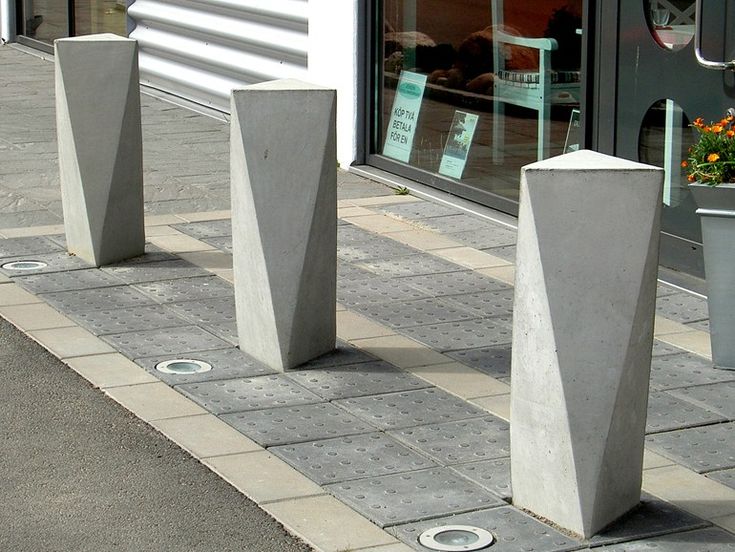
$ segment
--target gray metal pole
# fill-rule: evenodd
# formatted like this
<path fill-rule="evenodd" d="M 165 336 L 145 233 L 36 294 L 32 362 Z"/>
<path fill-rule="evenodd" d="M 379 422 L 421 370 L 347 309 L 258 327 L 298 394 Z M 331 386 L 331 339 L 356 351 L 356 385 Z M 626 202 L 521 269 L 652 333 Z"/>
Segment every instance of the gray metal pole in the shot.
<path fill-rule="evenodd" d="M 16 24 L 15 0 L 0 0 L 0 38 L 3 43 L 14 42 L 16 39 Z"/>

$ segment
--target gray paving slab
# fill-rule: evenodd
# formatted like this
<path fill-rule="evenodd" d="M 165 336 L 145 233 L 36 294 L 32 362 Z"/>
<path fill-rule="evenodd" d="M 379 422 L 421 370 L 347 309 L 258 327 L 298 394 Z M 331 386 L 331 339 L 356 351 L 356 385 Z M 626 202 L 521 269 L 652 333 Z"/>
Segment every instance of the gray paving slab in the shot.
<path fill-rule="evenodd" d="M 676 293 L 657 298 L 656 303 L 656 310 L 657 314 L 678 322 L 683 323 L 693 322 L 709 318 L 706 299 L 701 298 L 685 292 Z"/>
<path fill-rule="evenodd" d="M 673 295 L 680 292 L 681 290 L 665 284 L 659 282 L 657 285 L 657 291 L 656 293 L 657 297 L 664 297 L 669 295 Z"/>
<path fill-rule="evenodd" d="M 685 323 L 685 327 L 705 332 L 710 333 L 710 319 L 702 320 L 693 322 L 689 322 Z"/>
<path fill-rule="evenodd" d="M 435 467 L 434 462 L 401 444 L 383 433 L 370 433 L 353 436 L 272 447 L 268 450 L 282 459 L 299 471 L 320 485 L 397 473 L 413 471 L 426 468 Z"/>
<path fill-rule="evenodd" d="M 439 351 L 445 351 L 481 347 L 491 347 L 510 343 L 512 339 L 511 325 L 502 318 L 483 318 L 466 320 L 441 324 L 436 324 L 405 328 L 400 331 L 415 340 Z"/>
<path fill-rule="evenodd" d="M 0 239 L 0 259 L 11 257 L 15 257 L 62 251 L 60 246 L 47 238 L 42 236 L 36 237 L 24 237 L 5 239 Z M 6 262 L 2 260 L 0 263 Z"/>
<path fill-rule="evenodd" d="M 363 280 L 376 277 L 376 274 L 354 264 L 342 260 L 338 260 L 337 265 L 337 277 L 339 285 L 344 286 L 349 282 L 359 280 Z"/>
<path fill-rule="evenodd" d="M 714 480 L 727 486 L 731 488 L 735 489 L 735 469 L 725 469 L 727 470 L 716 471 L 707 473 L 706 476 L 710 479 Z"/>
<path fill-rule="evenodd" d="M 58 272 L 15 277 L 14 281 L 23 288 L 36 294 L 116 286 L 125 285 L 120 279 L 96 268 L 94 269 L 83 269 L 66 272 Z"/>
<path fill-rule="evenodd" d="M 385 259 L 409 256 L 417 254 L 419 251 L 409 246 L 381 236 L 377 236 L 369 241 L 359 242 L 338 243 L 337 252 L 338 258 L 349 262 L 364 262 L 379 259 Z"/>
<path fill-rule="evenodd" d="M 486 249 L 513 245 L 516 243 L 517 235 L 516 231 L 495 225 L 493 227 L 481 228 L 450 233 L 447 236 L 467 246 L 479 249 Z"/>
<path fill-rule="evenodd" d="M 357 364 L 336 366 L 320 369 L 306 369 L 286 372 L 286 376 L 327 400 L 339 399 L 393 392 L 404 391 L 431 387 L 431 385 L 423 380 L 396 368 L 392 365 L 382 360 L 375 360 Z"/>
<path fill-rule="evenodd" d="M 454 295 L 446 298 L 447 302 L 457 305 L 479 317 L 508 316 L 513 314 L 514 289 L 501 289 L 468 294 Z"/>
<path fill-rule="evenodd" d="M 723 422 L 728 419 L 705 408 L 700 407 L 666 392 L 652 392 L 649 396 L 647 415 L 646 433 L 657 433 Z"/>
<path fill-rule="evenodd" d="M 232 228 L 230 219 L 224 219 L 220 220 L 206 221 L 172 225 L 172 227 L 179 231 L 198 239 L 226 236 L 232 236 Z"/>
<path fill-rule="evenodd" d="M 674 461 L 699 473 L 735 468 L 735 422 L 725 423 L 650 435 L 645 438 L 647 446 L 656 452 Z"/>
<path fill-rule="evenodd" d="M 436 298 L 427 298 L 418 300 L 362 305 L 358 305 L 353 309 L 364 315 L 392 328 L 402 328 L 447 322 L 451 322 L 475 318 L 479 316 L 447 300 Z"/>
<path fill-rule="evenodd" d="M 190 321 L 178 315 L 173 311 L 162 305 L 145 305 L 126 308 L 116 308 L 67 313 L 70 318 L 96 335 L 101 335 L 166 328 L 191 325 Z"/>
<path fill-rule="evenodd" d="M 493 247 L 482 249 L 482 251 L 500 258 L 515 264 L 516 260 L 517 249 L 515 245 L 505 245 L 507 246 Z"/>
<path fill-rule="evenodd" d="M 92 265 L 84 261 L 79 257 L 70 255 L 64 251 L 61 252 L 45 253 L 16 257 L 10 257 L 4 258 L 0 264 L 0 273 L 12 277 L 28 275 L 52 273 L 83 269 L 93 268 Z M 25 261 L 30 260 L 44 262 L 47 266 L 38 269 L 21 271 L 5 269 L 1 265 L 17 261 Z"/>
<path fill-rule="evenodd" d="M 676 389 L 669 392 L 674 396 L 678 397 L 698 406 L 709 410 L 719 414 L 731 420 L 735 420 L 735 382 L 723 382 L 719 383 Z"/>
<path fill-rule="evenodd" d="M 657 356 L 677 354 L 686 353 L 686 351 L 669 344 L 661 341 L 657 339 L 654 339 L 652 351 L 652 356 L 656 357 Z"/>
<path fill-rule="evenodd" d="M 298 370 L 323 369 L 338 366 L 356 364 L 366 362 L 372 362 L 377 360 L 375 357 L 353 346 L 348 343 L 338 339 L 336 342 L 334 350 L 318 357 L 297 367 Z"/>
<path fill-rule="evenodd" d="M 275 374 L 274 370 L 262 364 L 235 347 L 228 348 L 193 352 L 185 358 L 191 360 L 203 361 L 211 365 L 212 369 L 206 372 L 191 374 L 167 374 L 154 369 L 158 363 L 168 360 L 179 359 L 182 355 L 164 355 L 151 357 L 135 358 L 135 362 L 162 380 L 171 385 L 229 379 L 253 377 L 257 376 Z"/>
<path fill-rule="evenodd" d="M 693 386 L 735 381 L 735 371 L 717 369 L 713 367 L 712 362 L 697 355 L 686 353 L 669 355 L 657 355 L 652 358 L 651 371 L 651 389 L 655 391 L 667 390 Z"/>
<path fill-rule="evenodd" d="M 436 217 L 444 217 L 448 216 L 461 215 L 462 211 L 456 208 L 428 201 L 418 201 L 420 202 L 403 203 L 383 206 L 379 210 L 384 213 L 396 215 L 401 218 L 412 220 L 422 219 Z"/>
<path fill-rule="evenodd" d="M 62 312 L 66 313 L 81 312 L 92 310 L 102 310 L 147 305 L 155 303 L 153 299 L 127 286 L 115 286 L 110 287 L 39 294 L 41 298 Z"/>
<path fill-rule="evenodd" d="M 495 290 L 510 289 L 511 286 L 472 271 L 462 271 L 450 273 L 413 276 L 397 279 L 397 282 L 410 285 L 432 296 L 443 296 L 476 293 Z"/>
<path fill-rule="evenodd" d="M 203 351 L 213 349 L 222 349 L 231 346 L 229 343 L 196 326 L 182 326 L 182 327 L 112 334 L 101 336 L 104 340 L 124 355 L 132 359 L 147 356 L 152 356 L 176 354 L 189 356 L 193 352 Z"/>
<path fill-rule="evenodd" d="M 627 542 L 623 544 L 599 548 L 600 552 L 635 552 L 653 550 L 659 550 L 667 552 L 723 552 L 735 550 L 735 536 L 719 528 L 708 528 L 698 530 L 679 532 L 644 540 Z"/>
<path fill-rule="evenodd" d="M 461 349 L 445 352 L 447 356 L 496 378 L 503 377 L 509 377 L 511 368 L 511 345 L 509 343 L 503 345 L 465 349 Z"/>
<path fill-rule="evenodd" d="M 216 276 L 209 275 L 190 278 L 184 278 L 136 284 L 131 286 L 161 303 L 173 303 L 223 297 L 234 297 L 234 288 L 230 283 Z"/>
<path fill-rule="evenodd" d="M 376 234 L 368 231 L 344 221 L 344 224 L 338 226 L 337 233 L 337 240 L 338 244 L 343 245 L 354 243 L 362 243 L 369 242 L 376 238 Z"/>
<path fill-rule="evenodd" d="M 450 262 L 430 255 L 422 254 L 409 255 L 411 256 L 395 257 L 387 259 L 370 260 L 361 262 L 356 262 L 357 266 L 364 268 L 382 277 L 402 277 L 407 276 L 457 272 L 463 269 L 460 266 Z"/>
<path fill-rule="evenodd" d="M 214 322 L 202 324 L 202 327 L 214 335 L 230 343 L 235 346 L 239 346 L 239 335 L 237 329 L 237 324 L 235 320 L 229 320 L 231 321 Z"/>
<path fill-rule="evenodd" d="M 337 301 L 348 307 L 353 307 L 359 305 L 365 305 L 405 301 L 427 298 L 430 294 L 420 290 L 399 279 L 376 278 L 337 282 Z"/>
<path fill-rule="evenodd" d="M 508 230 L 484 219 L 464 213 L 448 216 L 434 217 L 419 221 L 422 226 L 436 232 L 447 234 L 451 234 L 467 232 L 495 230 L 499 228 L 501 233 Z"/>
<path fill-rule="evenodd" d="M 398 429 L 427 424 L 437 424 L 443 422 L 454 421 L 483 416 L 486 412 L 446 392 L 436 388 L 426 389 L 353 398 L 335 401 L 336 404 L 371 424 L 382 429 Z"/>
<path fill-rule="evenodd" d="M 131 284 L 156 281 L 212 275 L 208 271 L 181 259 L 168 261 L 158 261 L 141 263 L 137 262 L 130 263 L 126 262 L 108 266 L 101 269 Z"/>
<path fill-rule="evenodd" d="M 449 468 L 455 471 L 461 475 L 494 493 L 506 501 L 510 501 L 512 494 L 510 470 L 510 457 L 500 458 L 450 466 Z"/>
<path fill-rule="evenodd" d="M 203 238 L 200 240 L 210 245 L 227 254 L 232 254 L 233 250 L 232 240 L 232 236 L 219 236 L 221 237 Z"/>
<path fill-rule="evenodd" d="M 232 322 L 236 321 L 235 302 L 234 296 L 229 296 L 211 299 L 204 299 L 192 301 L 168 303 L 169 307 L 180 315 L 188 319 L 197 324 L 209 324 L 219 322 Z"/>
<path fill-rule="evenodd" d="M 221 415 L 221 419 L 262 446 L 267 447 L 341 437 L 374 432 L 374 428 L 334 405 L 321 403 L 307 405 L 259 410 Z"/>
<path fill-rule="evenodd" d="M 319 403 L 324 402 L 322 398 L 280 374 L 246 378 L 212 381 L 179 385 L 177 389 L 212 413 L 221 414 L 254 410 Z"/>
<path fill-rule="evenodd" d="M 506 503 L 495 495 L 446 468 L 431 468 L 426 470 L 422 470 L 345 482 L 326 486 L 329 492 L 381 527 L 406 523 L 440 516 L 505 505 Z"/>

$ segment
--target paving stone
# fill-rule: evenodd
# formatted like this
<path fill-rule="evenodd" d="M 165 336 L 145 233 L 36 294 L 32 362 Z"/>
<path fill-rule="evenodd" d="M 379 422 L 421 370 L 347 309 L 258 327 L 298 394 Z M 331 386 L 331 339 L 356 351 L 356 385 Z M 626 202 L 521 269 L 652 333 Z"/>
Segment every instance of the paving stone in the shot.
<path fill-rule="evenodd" d="M 426 298 L 430 295 L 402 281 L 404 279 L 389 279 L 371 278 L 371 279 L 343 282 L 337 281 L 337 301 L 351 308 L 358 305 L 366 305 L 404 301 Z"/>
<path fill-rule="evenodd" d="M 483 416 L 487 413 L 440 389 L 432 388 L 428 389 L 353 398 L 336 401 L 336 404 L 371 424 L 382 429 L 397 429 L 426 424 L 432 424 Z"/>
<path fill-rule="evenodd" d="M 202 238 L 201 241 L 214 247 L 223 252 L 228 254 L 232 254 L 233 250 L 232 240 L 232 236 L 222 236 L 220 237 L 206 238 Z"/>
<path fill-rule="evenodd" d="M 338 339 L 334 350 L 318 357 L 297 367 L 298 370 L 305 370 L 327 368 L 338 366 L 356 364 L 366 362 L 372 362 L 376 360 L 375 357 L 343 341 Z"/>
<path fill-rule="evenodd" d="M 674 396 L 681 398 L 702 408 L 704 408 L 724 416 L 730 420 L 735 420 L 735 382 L 722 382 L 720 383 L 710 384 L 671 390 L 670 393 Z"/>
<path fill-rule="evenodd" d="M 412 301 L 408 301 L 362 305 L 357 305 L 354 310 L 385 325 L 394 328 L 400 328 L 472 319 L 478 316 L 446 300 L 435 298 L 426 298 Z"/>
<path fill-rule="evenodd" d="M 326 487 L 328 491 L 381 527 L 400 524 L 444 515 L 455 514 L 482 508 L 505 505 L 504 501 L 481 487 L 474 484 L 446 468 L 431 468 L 431 469 L 338 483 Z"/>
<path fill-rule="evenodd" d="M 699 473 L 735 468 L 735 422 L 726 423 L 656 434 L 647 436 L 646 443 L 652 450 L 674 461 Z"/>
<path fill-rule="evenodd" d="M 707 304 L 706 300 L 685 292 L 677 293 L 657 298 L 656 305 L 656 313 L 669 319 L 683 323 L 692 322 L 702 320 L 709 318 Z"/>
<path fill-rule="evenodd" d="M 486 318 L 482 319 L 473 319 L 441 324 L 434 324 L 401 329 L 403 334 L 438 351 L 447 351 L 485 346 L 490 347 L 510 343 L 512 339 L 511 325 L 502 318 Z"/>
<path fill-rule="evenodd" d="M 455 350 L 446 352 L 447 356 L 496 378 L 509 377 L 511 368 L 511 344 L 507 344 L 497 346 Z"/>
<path fill-rule="evenodd" d="M 656 433 L 728 421 L 726 418 L 706 409 L 700 407 L 666 392 L 654 392 L 649 395 L 647 418 L 646 433 Z"/>
<path fill-rule="evenodd" d="M 25 237 L 6 239 L 0 239 L 0 259 L 3 259 L 0 264 L 4 263 L 6 258 L 24 256 L 62 251 L 62 247 L 47 238 L 43 236 L 34 236 L 30 237 Z"/>
<path fill-rule="evenodd" d="M 230 283 L 216 276 L 202 276 L 191 278 L 184 278 L 136 284 L 131 286 L 161 303 L 172 303 L 224 297 L 234 297 L 234 288 Z"/>
<path fill-rule="evenodd" d="M 415 550 L 424 552 L 428 550 L 417 542 L 419 537 L 426 530 L 447 525 L 466 525 L 482 528 L 492 533 L 496 540 L 488 550 L 495 552 L 561 552 L 581 549 L 585 546 L 515 508 L 508 506 L 502 506 L 495 508 L 482 510 L 385 528 L 388 532 Z"/>
<path fill-rule="evenodd" d="M 337 242 L 341 245 L 345 245 L 353 243 L 363 243 L 371 241 L 376 238 L 381 239 L 386 239 L 384 238 L 380 238 L 375 234 L 346 222 L 341 221 L 345 223 L 338 227 L 337 234 Z"/>
<path fill-rule="evenodd" d="M 726 470 L 716 471 L 705 474 L 707 478 L 714 480 L 727 486 L 731 488 L 735 489 L 735 469 L 728 469 Z"/>
<path fill-rule="evenodd" d="M 657 287 L 656 297 L 664 297 L 669 295 L 673 295 L 678 293 L 682 290 L 658 282 Z"/>
<path fill-rule="evenodd" d="M 449 467 L 461 475 L 482 486 L 502 498 L 503 500 L 510 501 L 512 495 L 510 469 L 510 458 L 507 457 L 451 466 Z"/>
<path fill-rule="evenodd" d="M 405 391 L 430 387 L 428 383 L 423 380 L 396 368 L 385 361 L 375 360 L 353 365 L 334 366 L 323 369 L 308 369 L 288 372 L 286 376 L 325 399 L 330 400 L 370 395 L 390 392 Z"/>
<path fill-rule="evenodd" d="M 213 366 L 210 371 L 192 374 L 170 374 L 161 372 L 155 369 L 156 364 L 167 360 L 180 359 L 182 355 L 165 355 L 150 357 L 136 358 L 134 362 L 167 383 L 171 385 L 248 377 L 275 374 L 274 370 L 262 364 L 235 347 L 230 348 L 193 352 L 189 354 L 185 359 L 203 361 Z"/>
<path fill-rule="evenodd" d="M 390 437 L 382 433 L 369 433 L 360 435 L 273 447 L 268 450 L 281 458 L 302 473 L 320 485 L 396 473 L 407 472 L 436 466 L 432 461 L 402 445 Z"/>
<path fill-rule="evenodd" d="M 472 271 L 461 271 L 450 273 L 415 276 L 397 279 L 396 283 L 406 284 L 423 291 L 430 296 L 444 296 L 466 294 L 505 289 L 510 289 L 511 286 Z"/>
<path fill-rule="evenodd" d="M 58 272 L 14 277 L 15 283 L 35 294 L 116 286 L 124 285 L 123 281 L 105 272 L 95 268 L 96 269 L 83 269 L 66 272 Z"/>
<path fill-rule="evenodd" d="M 516 243 L 517 235 L 516 231 L 495 225 L 496 226 L 485 228 L 479 228 L 446 234 L 447 236 L 465 245 L 483 250 L 491 248 L 513 245 Z"/>
<path fill-rule="evenodd" d="M 239 346 L 239 337 L 237 329 L 237 324 L 235 320 L 232 321 L 218 322 L 203 324 L 202 327 L 214 335 L 222 339 L 235 346 Z"/>
<path fill-rule="evenodd" d="M 0 265 L 16 261 L 32 260 L 46 263 L 46 267 L 32 270 L 11 270 L 0 267 L 0 273 L 13 277 L 62 272 L 83 269 L 93 268 L 92 265 L 84 261 L 79 257 L 70 255 L 64 251 L 59 252 L 35 254 L 30 256 L 14 257 L 3 258 Z"/>
<path fill-rule="evenodd" d="M 121 279 L 130 284 L 182 278 L 188 278 L 200 276 L 208 276 L 212 274 L 201 268 L 181 259 L 171 261 L 141 262 L 126 262 L 103 267 L 103 270 Z"/>
<path fill-rule="evenodd" d="M 415 255 L 419 252 L 411 247 L 400 243 L 388 238 L 377 236 L 371 240 L 364 242 L 351 242 L 338 244 L 337 251 L 338 258 L 350 262 L 362 262 L 373 260 Z"/>
<path fill-rule="evenodd" d="M 448 303 L 455 304 L 479 317 L 508 316 L 513 314 L 514 293 L 514 289 L 502 289 L 469 294 L 453 295 L 445 299 Z"/>
<path fill-rule="evenodd" d="M 653 550 L 660 550 L 664 552 L 723 552 L 735 550 L 735 536 L 719 528 L 708 528 L 699 530 L 674 533 L 650 539 L 628 542 L 618 545 L 600 548 L 600 552 L 633 552 Z"/>
<path fill-rule="evenodd" d="M 373 428 L 346 412 L 330 404 L 312 404 L 308 405 L 279 408 L 275 408 L 222 415 L 221 419 L 262 446 L 266 447 L 340 437 L 371 432 L 375 432 Z"/>
<path fill-rule="evenodd" d="M 354 264 L 342 260 L 338 260 L 337 265 L 337 277 L 339 285 L 346 286 L 346 282 L 368 279 L 369 278 L 376 278 L 375 274 Z"/>
<path fill-rule="evenodd" d="M 481 418 L 413 427 L 389 432 L 393 437 L 419 451 L 443 465 L 449 465 L 510 456 L 509 423 L 490 414 Z"/>
<path fill-rule="evenodd" d="M 694 322 L 684 324 L 688 328 L 710 333 L 710 319 L 705 319 L 707 320 L 702 320 Z"/>
<path fill-rule="evenodd" d="M 228 348 L 230 344 L 216 337 L 210 333 L 195 326 L 184 326 L 182 327 L 106 335 L 102 338 L 124 355 L 132 359 L 147 356 L 170 355 L 176 354 L 189 356 L 193 352 L 217 349 Z"/>
<path fill-rule="evenodd" d="M 365 268 L 377 274 L 381 277 L 402 277 L 407 276 L 457 272 L 461 270 L 461 267 L 451 262 L 426 254 L 418 254 L 402 257 L 395 257 L 387 259 L 370 260 L 356 263 L 359 266 Z"/>
<path fill-rule="evenodd" d="M 204 300 L 170 303 L 168 305 L 172 310 L 198 324 L 209 324 L 219 322 L 236 322 L 235 300 L 233 296 Z"/>
<path fill-rule="evenodd" d="M 651 389 L 656 391 L 724 382 L 735 381 L 735 371 L 718 369 L 714 368 L 711 361 L 690 353 L 681 353 L 670 355 L 660 355 L 652 357 L 651 372 Z"/>
<path fill-rule="evenodd" d="M 179 385 L 177 389 L 214 414 L 220 414 L 289 406 L 293 406 L 323 402 L 320 397 L 290 380 L 281 374 L 255 377 L 213 381 Z"/>
<path fill-rule="evenodd" d="M 661 341 L 657 339 L 654 339 L 652 352 L 652 356 L 656 357 L 657 356 L 676 354 L 686 353 L 686 351 L 682 349 Z"/>
<path fill-rule="evenodd" d="M 40 297 L 60 311 L 66 313 L 82 312 L 92 310 L 102 310 L 147 305 L 155 303 L 151 298 L 127 286 L 114 286 L 110 287 L 39 294 Z"/>
<path fill-rule="evenodd" d="M 443 217 L 461 215 L 462 211 L 458 209 L 441 204 L 428 201 L 420 201 L 418 202 L 390 205 L 383 206 L 379 210 L 385 213 L 396 215 L 400 218 L 412 220 L 439 217 Z"/>
<path fill-rule="evenodd" d="M 223 220 L 206 221 L 172 225 L 173 228 L 198 239 L 226 236 L 232 236 L 231 219 L 221 219 Z"/>
<path fill-rule="evenodd" d="M 481 232 L 500 228 L 501 233 L 507 230 L 489 221 L 464 213 L 450 216 L 436 217 L 420 221 L 421 226 L 429 229 L 433 231 L 445 234 L 452 234 L 477 231 Z"/>
<path fill-rule="evenodd" d="M 96 335 L 100 335 L 165 328 L 190 325 L 191 322 L 179 316 L 174 312 L 161 305 L 135 306 L 134 307 L 92 310 L 68 314 L 70 318 Z"/>
<path fill-rule="evenodd" d="M 505 245 L 507 246 L 496 247 L 492 247 L 480 250 L 484 252 L 512 263 L 516 262 L 517 249 L 515 245 Z"/>

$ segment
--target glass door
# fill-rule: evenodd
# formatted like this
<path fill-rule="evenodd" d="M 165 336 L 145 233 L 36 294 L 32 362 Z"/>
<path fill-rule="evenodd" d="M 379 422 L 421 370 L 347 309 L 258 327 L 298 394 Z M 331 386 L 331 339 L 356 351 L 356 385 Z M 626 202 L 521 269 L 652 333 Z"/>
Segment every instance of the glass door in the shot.
<path fill-rule="evenodd" d="M 23 27 L 22 34 L 26 37 L 51 45 L 55 39 L 71 36 L 70 27 L 71 18 L 68 0 L 22 0 L 23 16 Z"/>

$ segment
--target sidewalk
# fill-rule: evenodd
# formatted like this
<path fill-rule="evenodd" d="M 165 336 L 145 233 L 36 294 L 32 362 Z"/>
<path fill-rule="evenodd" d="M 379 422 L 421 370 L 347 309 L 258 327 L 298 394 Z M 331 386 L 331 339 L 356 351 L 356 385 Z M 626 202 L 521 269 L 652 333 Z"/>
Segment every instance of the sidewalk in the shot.
<path fill-rule="evenodd" d="M 143 108 L 148 254 L 141 259 L 97 270 L 65 254 L 56 168 L 52 64 L 7 47 L 0 47 L 0 71 L 7 76 L 0 86 L 0 239 L 0 264 L 22 258 L 44 261 L 48 267 L 22 275 L 0 268 L 0 313 L 109 396 L 173 440 L 318 550 L 389 552 L 424 550 L 415 540 L 425 528 L 449 523 L 479 525 L 497 536 L 496 551 L 629 550 L 734 550 L 735 544 L 735 439 L 735 373 L 710 368 L 706 300 L 661 283 L 659 287 L 642 506 L 603 534 L 581 543 L 510 506 L 508 425 L 512 296 L 515 230 L 446 205 L 394 194 L 385 186 L 339 171 L 338 284 L 338 351 L 288 374 L 275 374 L 236 349 L 228 200 L 228 134 L 226 124 L 144 95 Z M 154 370 L 160 360 L 191 357 L 212 364 L 211 372 L 174 376 Z"/>

